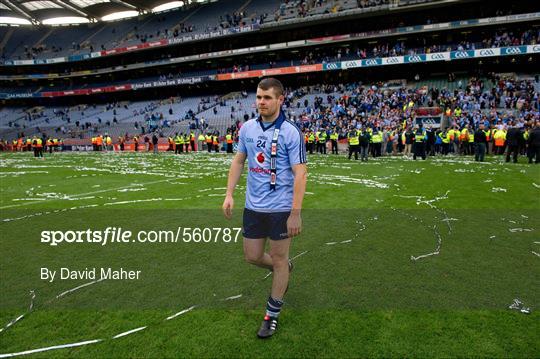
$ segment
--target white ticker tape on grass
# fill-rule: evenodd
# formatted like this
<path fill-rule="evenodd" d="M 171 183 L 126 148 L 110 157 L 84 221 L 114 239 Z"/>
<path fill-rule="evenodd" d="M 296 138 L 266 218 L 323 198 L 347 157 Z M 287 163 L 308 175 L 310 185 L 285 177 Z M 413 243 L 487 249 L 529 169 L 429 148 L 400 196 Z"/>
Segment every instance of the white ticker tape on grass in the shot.
<path fill-rule="evenodd" d="M 135 333 L 143 330 L 147 328 L 147 326 L 143 326 L 143 327 L 136 328 L 116 335 L 111 339 L 115 339 L 119 338 Z"/>
<path fill-rule="evenodd" d="M 83 346 L 105 341 L 105 339 L 96 339 L 85 341 L 65 344 L 57 345 L 34 349 L 17 352 L 0 354 L 0 358 L 5 358 L 38 353 L 54 350 L 77 347 Z M 148 325 L 146 325 L 120 333 L 110 338 L 109 340 L 118 339 L 144 330 L 148 328 Z M 53 300 L 55 300 L 75 291 L 100 281 L 96 280 L 63 292 L 56 296 Z M 166 318 L 165 321 L 171 320 L 195 309 L 199 305 L 195 305 L 178 312 Z M 242 297 L 243 293 L 238 295 L 232 296 L 220 299 L 224 301 L 234 300 Z M 304 251 L 293 257 L 291 260 L 295 259 L 309 252 L 308 251 Z M 10 322 L 9 327 L 18 320 L 25 316 L 21 315 L 14 321 Z M 29 311 L 33 309 L 33 302 L 34 296 L 32 291 L 32 299 Z"/>
<path fill-rule="evenodd" d="M 433 205 L 432 203 L 443 199 L 447 199 L 449 191 L 447 191 L 444 196 L 437 197 L 431 200 L 423 200 L 424 196 L 398 196 L 404 198 L 416 198 L 417 204 L 424 203 L 434 209 L 438 212 L 443 214 L 444 218 L 440 220 L 446 223 L 448 227 L 448 234 L 452 234 L 452 227 L 449 223 L 453 221 L 458 221 L 458 219 L 448 217 L 447 212 Z M 435 224 L 432 228 L 437 242 L 436 248 L 433 252 L 417 256 L 410 255 L 411 261 L 417 261 L 417 260 L 436 255 L 439 255 L 442 244 L 442 238 L 439 231 L 438 232 L 438 228 Z M 421 219 L 409 214 L 407 211 L 400 211 L 400 212 L 413 220 L 413 221 L 421 223 L 425 225 L 424 221 Z M 394 207 L 390 208 L 394 211 L 399 211 Z"/>
<path fill-rule="evenodd" d="M 6 325 L 0 329 L 0 333 L 4 331 L 22 319 L 27 315 L 33 311 L 34 305 L 35 293 L 32 289 L 30 292 L 31 297 L 31 301 L 27 312 L 19 316 L 11 321 Z M 101 278 L 103 279 L 96 280 L 83 284 L 71 289 L 65 291 L 57 295 L 52 299 L 44 304 L 48 304 L 55 300 L 60 298 L 66 295 L 88 286 L 102 281 L 105 279 Z"/>
<path fill-rule="evenodd" d="M 10 353 L 0 354 L 0 358 L 6 358 L 37 353 L 53 350 L 82 346 L 86 345 L 93 344 L 104 341 L 104 339 L 95 339 L 81 342 L 71 343 L 40 348 L 18 352 Z M 144 330 L 149 326 L 143 326 L 137 328 L 126 331 L 116 335 L 109 339 L 116 339 L 121 338 Z M 192 306 L 164 319 L 169 320 L 173 319 L 194 309 L 197 306 Z M 227 298 L 224 299 L 227 300 Z"/>
<path fill-rule="evenodd" d="M 291 261 L 298 258 L 303 255 L 309 252 L 310 251 L 305 250 L 307 251 L 304 251 L 291 258 Z"/>
<path fill-rule="evenodd" d="M 31 354 L 60 349 L 78 347 L 93 344 L 100 342 L 122 338 L 142 331 L 148 328 L 150 326 L 146 325 L 120 333 L 108 339 L 97 339 L 65 344 L 57 345 L 34 349 L 17 352 L 0 354 L 0 358 L 5 358 Z M 101 279 L 80 285 L 74 288 L 62 292 L 46 303 L 49 303 L 81 289 L 101 281 Z M 164 319 L 166 321 L 171 320 L 191 311 L 200 306 L 198 305 L 194 305 L 190 307 L 182 310 Z M 17 321 L 21 319 L 29 312 L 33 309 L 33 300 L 35 296 L 32 291 L 32 299 L 29 311 L 26 313 L 18 317 L 7 325 L 6 328 L 12 325 Z M 220 299 L 223 301 L 228 301 L 241 298 L 244 294 L 240 294 Z M 308 249 L 296 255 L 290 259 L 292 261 L 308 253 Z M 345 240 L 338 243 L 351 243 L 353 240 Z M 270 272 L 262 279 L 265 279 L 270 276 L 272 272 Z M 375 217 L 369 220 L 377 220 L 379 217 Z M 363 225 L 363 229 L 365 229 L 365 225 Z"/>
<path fill-rule="evenodd" d="M 513 302 L 508 308 L 512 310 L 516 310 L 519 311 L 524 314 L 531 314 L 531 308 L 527 307 L 525 307 L 523 302 L 517 298 L 513 300 Z"/>
<path fill-rule="evenodd" d="M 81 285 L 71 289 L 65 291 L 59 294 L 55 297 L 57 299 L 62 297 L 68 294 L 76 291 L 85 287 L 95 284 L 104 280 L 104 278 L 100 278 L 102 279 L 92 281 Z"/>
<path fill-rule="evenodd" d="M 31 297 L 29 308 L 26 312 L 20 315 L 8 323 L 2 328 L 0 328 L 0 333 L 6 330 L 13 325 L 22 319 L 28 314 L 32 312 L 34 305 L 35 293 L 33 290 L 29 292 Z"/>
<path fill-rule="evenodd" d="M 437 245 L 435 251 L 430 253 L 418 256 L 415 256 L 417 257 L 411 255 L 411 260 L 414 261 L 431 256 L 440 254 L 440 251 L 442 243 L 442 238 L 436 226 L 434 226 L 433 229 L 435 234 L 437 238 Z"/>
<path fill-rule="evenodd" d="M 509 231 L 510 232 L 514 233 L 519 232 L 529 232 L 533 231 L 533 229 L 527 228 L 510 228 Z"/>
<path fill-rule="evenodd" d="M 188 308 L 178 312 L 166 318 L 165 320 L 169 320 L 173 319 L 190 311 L 196 308 L 198 306 L 192 306 Z"/>
<path fill-rule="evenodd" d="M 58 345 L 48 347 L 40 348 L 29 350 L 19 352 L 3 354 L 0 354 L 0 358 L 6 358 L 18 356 L 31 354 L 43 352 L 53 350 L 76 347 L 92 344 L 102 341 L 102 339 L 95 339 L 81 342 Z"/>

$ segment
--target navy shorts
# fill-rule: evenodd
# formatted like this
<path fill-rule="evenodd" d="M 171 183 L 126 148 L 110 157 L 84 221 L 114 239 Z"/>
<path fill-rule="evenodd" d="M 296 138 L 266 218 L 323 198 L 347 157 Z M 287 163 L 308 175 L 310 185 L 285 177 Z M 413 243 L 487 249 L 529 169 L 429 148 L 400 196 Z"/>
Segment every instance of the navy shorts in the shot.
<path fill-rule="evenodd" d="M 272 240 L 288 239 L 287 222 L 290 212 L 276 212 L 270 213 L 258 212 L 245 208 L 243 214 L 243 237 L 252 239 L 265 238 L 269 237 Z"/>

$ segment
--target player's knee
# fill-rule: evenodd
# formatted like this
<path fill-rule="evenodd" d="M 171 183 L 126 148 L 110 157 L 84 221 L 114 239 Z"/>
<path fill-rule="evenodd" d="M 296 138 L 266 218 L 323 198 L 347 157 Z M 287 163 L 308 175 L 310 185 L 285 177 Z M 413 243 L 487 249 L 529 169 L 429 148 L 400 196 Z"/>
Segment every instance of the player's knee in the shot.
<path fill-rule="evenodd" d="M 251 253 L 247 252 L 245 253 L 244 254 L 244 258 L 246 262 L 251 264 L 255 264 L 259 263 L 262 259 L 262 255 L 258 253 Z"/>
<path fill-rule="evenodd" d="M 270 253 L 274 267 L 278 266 L 288 266 L 288 256 L 284 254 L 278 253 Z"/>

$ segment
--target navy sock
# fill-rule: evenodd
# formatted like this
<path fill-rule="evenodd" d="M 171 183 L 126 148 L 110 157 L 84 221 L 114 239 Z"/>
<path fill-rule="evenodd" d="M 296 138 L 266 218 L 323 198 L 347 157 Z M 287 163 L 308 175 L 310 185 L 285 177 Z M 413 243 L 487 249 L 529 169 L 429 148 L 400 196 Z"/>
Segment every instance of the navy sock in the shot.
<path fill-rule="evenodd" d="M 266 316 L 276 318 L 279 316 L 283 302 L 283 301 L 276 299 L 275 299 L 270 296 L 268 299 L 266 307 Z"/>

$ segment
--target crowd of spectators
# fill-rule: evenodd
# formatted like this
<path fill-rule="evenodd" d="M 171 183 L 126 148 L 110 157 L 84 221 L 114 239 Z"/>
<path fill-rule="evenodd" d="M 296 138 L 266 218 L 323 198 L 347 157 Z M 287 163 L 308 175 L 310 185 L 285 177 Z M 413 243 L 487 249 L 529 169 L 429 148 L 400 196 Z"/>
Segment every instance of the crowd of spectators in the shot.
<path fill-rule="evenodd" d="M 495 30 L 491 32 L 462 34 L 463 40 L 441 44 L 440 38 L 437 44 L 430 44 L 433 40 L 429 40 L 424 37 L 405 40 L 391 41 L 379 41 L 368 48 L 359 42 L 342 45 L 317 48 L 308 47 L 300 48 L 294 53 L 288 53 L 282 56 L 290 57 L 295 56 L 291 59 L 281 58 L 278 63 L 275 59 L 263 64 L 254 64 L 244 60 L 226 68 L 221 67 L 217 69 L 217 74 L 242 72 L 257 68 L 271 68 L 283 66 L 314 65 L 312 64 L 385 57 L 425 54 L 437 52 L 470 50 L 503 46 L 532 45 L 540 43 L 540 30 L 527 29 L 525 30 L 505 31 Z"/>
<path fill-rule="evenodd" d="M 463 89 L 450 90 L 433 88 L 390 88 L 378 83 L 367 87 L 360 84 L 334 85 L 319 85 L 290 92 L 285 107 L 289 116 L 300 127 L 305 130 L 337 129 L 341 136 L 345 137 L 347 132 L 351 127 L 360 129 L 364 127 L 377 128 L 389 132 L 401 132 L 414 126 L 413 120 L 418 111 L 427 111 L 423 107 L 437 108 L 448 122 L 449 127 L 463 128 L 469 126 L 476 128 L 481 122 L 487 126 L 502 129 L 512 121 L 518 127 L 524 127 L 533 122 L 540 120 L 539 94 L 535 87 L 535 81 L 538 87 L 538 80 L 518 80 L 508 77 L 501 77 L 495 74 L 490 74 L 486 81 L 490 82 L 490 89 L 485 89 L 484 81 L 475 77 L 471 78 Z M 300 97 L 306 93 L 318 93 L 311 102 L 307 100 L 291 101 L 291 95 Z"/>
<path fill-rule="evenodd" d="M 419 116 L 441 118 L 443 126 L 427 130 L 430 141 L 434 141 L 448 130 L 463 131 L 474 131 L 481 124 L 489 129 L 506 131 L 509 127 L 528 129 L 540 120 L 539 78 L 518 79 L 512 74 L 502 75 L 491 73 L 483 77 L 460 78 L 454 89 L 427 87 L 420 83 L 412 86 L 404 86 L 402 81 L 367 84 L 358 83 L 314 85 L 287 90 L 283 108 L 289 118 L 299 126 L 305 133 L 325 131 L 331 132 L 336 131 L 341 139 L 345 138 L 352 129 L 369 129 L 382 132 L 382 154 L 398 154 L 406 148 L 405 142 L 417 125 L 415 118 Z M 143 120 L 134 122 L 132 132 L 140 134 L 155 133 L 162 137 L 165 129 L 185 121 L 191 129 L 206 132 L 214 129 L 198 114 L 212 108 L 215 114 L 230 113 L 231 126 L 225 130 L 236 135 L 243 122 L 257 116 L 255 107 L 242 105 L 250 95 L 244 91 L 235 98 L 226 99 L 220 96 L 202 97 L 196 107 L 187 109 L 184 113 L 174 113 L 173 104 L 182 101 L 181 97 L 148 103 L 145 107 L 131 108 L 129 103 L 110 103 L 103 108 L 113 112 L 120 108 L 131 110 L 133 116 L 142 116 Z M 69 126 L 65 123 L 55 133 L 70 134 L 98 133 L 112 123 L 84 122 Z M 66 118 L 75 110 L 82 114 L 97 107 L 82 105 L 75 108 L 54 109 L 55 116 Z M 43 112 L 36 111 L 28 116 L 33 120 L 44 117 Z M 442 152 L 442 147 L 433 142 L 429 148 L 435 153 Z M 167 108 L 175 120 L 165 119 L 164 112 Z M 457 147 L 454 151 L 461 154 L 461 147 Z"/>

